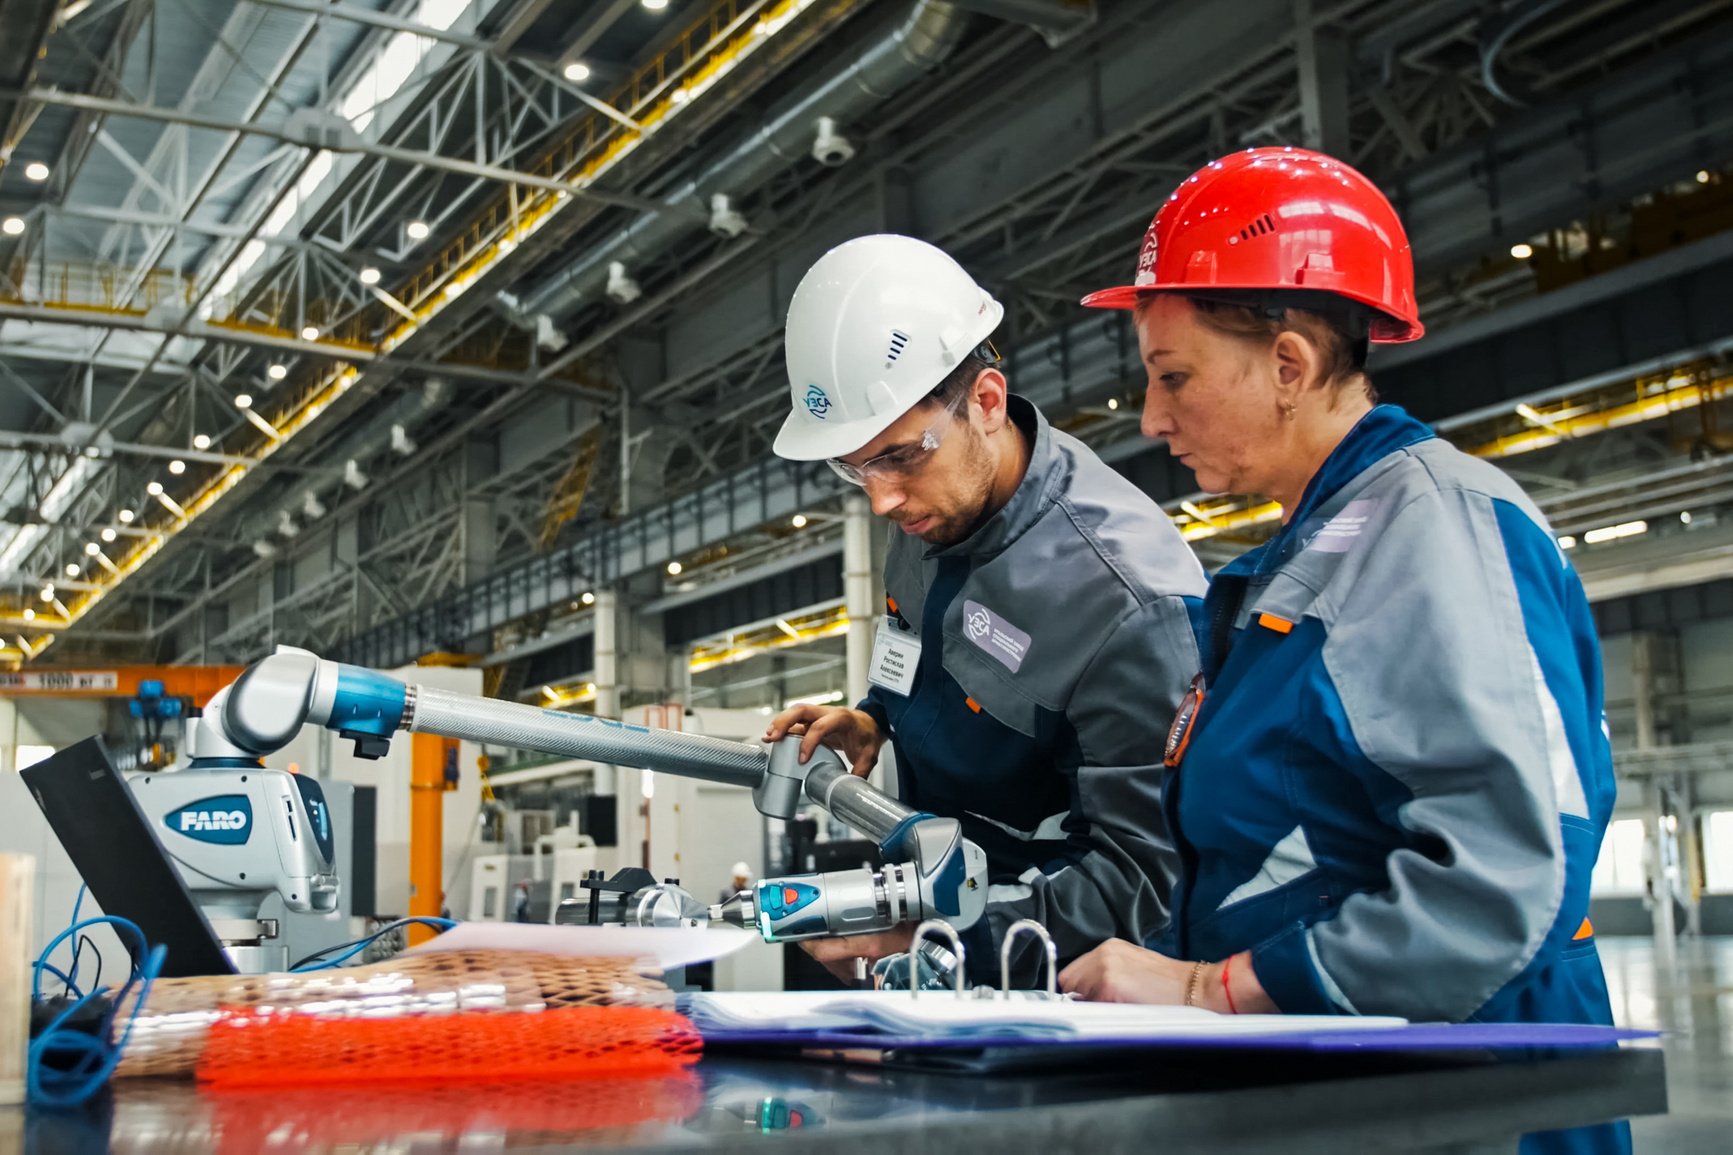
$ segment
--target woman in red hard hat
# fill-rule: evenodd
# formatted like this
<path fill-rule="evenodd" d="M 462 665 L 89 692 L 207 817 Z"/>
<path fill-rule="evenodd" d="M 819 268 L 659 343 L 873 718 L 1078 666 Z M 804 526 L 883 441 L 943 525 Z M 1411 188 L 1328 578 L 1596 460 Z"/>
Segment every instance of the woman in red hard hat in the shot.
<path fill-rule="evenodd" d="M 1368 344 L 1420 338 L 1408 239 L 1389 201 L 1356 170 L 1317 152 L 1255 148 L 1214 162 L 1186 180 L 1159 210 L 1143 242 L 1134 283 L 1087 296 L 1086 306 L 1131 309 L 1149 379 L 1141 428 L 1192 469 L 1204 491 L 1265 495 L 1283 507 L 1281 531 L 1219 572 L 1206 602 L 1203 668 L 1169 735 L 1164 804 L 1183 862 L 1170 928 L 1148 946 L 1110 941 L 1067 967 L 1060 984 L 1091 999 L 1193 1004 L 1221 1011 L 1394 1015 L 1422 1021 L 1611 1023 L 1609 1000 L 1587 915 L 1590 877 L 1616 792 L 1603 716 L 1600 653 L 1583 589 L 1541 514 L 1507 474 L 1454 448 L 1397 407 L 1378 404 L 1364 364 Z M 1527 1149 L 1618 1150 L 1630 1144 L 1624 1124 L 1529 1136 Z"/>

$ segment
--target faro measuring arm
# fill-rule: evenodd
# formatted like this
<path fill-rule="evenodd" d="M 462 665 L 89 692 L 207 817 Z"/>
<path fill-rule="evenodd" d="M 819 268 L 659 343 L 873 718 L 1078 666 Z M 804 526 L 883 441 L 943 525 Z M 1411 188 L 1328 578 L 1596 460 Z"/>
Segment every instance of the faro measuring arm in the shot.
<path fill-rule="evenodd" d="M 643 727 L 604 718 L 556 711 L 410 684 L 365 668 L 324 660 L 307 651 L 286 647 L 254 664 L 211 699 L 193 735 L 193 768 L 259 759 L 281 749 L 309 722 L 353 741 L 357 756 L 383 757 L 397 731 L 411 731 L 547 753 L 748 787 L 761 814 L 781 819 L 794 817 L 803 796 L 879 844 L 887 864 L 879 870 L 857 869 L 761 880 L 753 889 L 711 909 L 711 920 L 754 928 L 769 942 L 883 931 L 905 921 L 943 918 L 961 931 L 979 920 L 986 902 L 986 860 L 980 848 L 963 838 L 958 821 L 913 810 L 849 773 L 834 753 L 822 748 L 803 766 L 798 760 L 800 738 L 789 737 L 770 747 Z"/>

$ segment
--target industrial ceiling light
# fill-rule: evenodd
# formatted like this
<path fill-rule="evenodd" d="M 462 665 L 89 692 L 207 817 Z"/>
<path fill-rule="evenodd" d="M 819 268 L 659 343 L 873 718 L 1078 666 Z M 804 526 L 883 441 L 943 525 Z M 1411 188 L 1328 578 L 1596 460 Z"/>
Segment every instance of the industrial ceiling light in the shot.
<path fill-rule="evenodd" d="M 48 165 L 39 161 L 32 161 L 25 167 L 25 175 L 28 180 L 39 183 L 44 182 L 50 177 L 50 170 Z"/>
<path fill-rule="evenodd" d="M 69 578 L 77 578 L 81 571 L 80 566 L 76 563 L 67 563 L 64 569 L 65 575 Z"/>
<path fill-rule="evenodd" d="M 1679 519 L 1682 524 L 1690 525 L 1693 519 L 1691 512 L 1687 511 L 1681 511 L 1679 515 Z"/>
<path fill-rule="evenodd" d="M 630 304 L 642 295 L 641 287 L 630 275 L 621 261 L 609 262 L 607 280 L 604 291 L 608 298 L 621 305 Z"/>
<path fill-rule="evenodd" d="M 40 600 L 44 602 L 53 602 L 56 591 L 54 585 L 50 583 L 43 586 L 39 593 Z"/>
<path fill-rule="evenodd" d="M 405 228 L 405 234 L 409 239 L 418 241 L 426 239 L 430 234 L 430 227 L 424 220 L 416 219 L 408 222 Z"/>
<path fill-rule="evenodd" d="M 104 527 L 101 531 L 99 536 L 104 543 L 111 543 L 115 541 L 117 537 L 117 532 L 111 527 Z"/>
<path fill-rule="evenodd" d="M 671 576 L 677 576 L 681 573 L 683 568 L 680 562 L 676 561 L 671 561 L 666 565 L 667 573 Z"/>
<path fill-rule="evenodd" d="M 381 274 L 378 268 L 372 266 L 368 266 L 361 269 L 359 275 L 359 279 L 362 284 L 371 286 L 377 284 L 381 278 Z"/>
<path fill-rule="evenodd" d="M 293 538 L 299 534 L 301 528 L 297 525 L 288 509 L 280 510 L 276 529 L 279 534 L 285 538 Z"/>
<path fill-rule="evenodd" d="M 591 70 L 588 65 L 580 61 L 571 63 L 565 66 L 563 74 L 566 79 L 573 82 L 581 82 L 588 79 L 591 75 Z"/>
<path fill-rule="evenodd" d="M 1583 534 L 1583 541 L 1587 544 L 1593 545 L 1628 537 L 1640 535 L 1648 531 L 1648 523 L 1642 519 L 1590 530 Z"/>
<path fill-rule="evenodd" d="M 1512 258 L 1519 260 L 1527 260 L 1533 256 L 1533 249 L 1531 245 L 1525 242 L 1519 242 L 1512 245 L 1510 249 L 1510 254 Z"/>
<path fill-rule="evenodd" d="M 838 167 L 848 162 L 855 154 L 855 148 L 851 141 L 839 131 L 836 121 L 830 117 L 820 117 L 814 122 L 815 134 L 811 154 L 815 160 L 827 167 Z"/>
<path fill-rule="evenodd" d="M 277 551 L 276 547 L 267 540 L 260 539 L 253 542 L 252 547 L 254 553 L 261 559 L 268 559 L 276 555 Z"/>
<path fill-rule="evenodd" d="M 1709 183 L 1711 179 L 1711 173 L 1707 170 L 1699 170 L 1696 175 L 1696 181 L 1701 184 L 1705 184 Z"/>
<path fill-rule="evenodd" d="M 1571 535 L 1564 535 L 1557 538 L 1558 545 L 1562 549 L 1568 550 L 1576 547 L 1577 543 L 1576 537 Z"/>
<path fill-rule="evenodd" d="M 670 95 L 671 102 L 677 104 L 685 104 L 690 98 L 691 94 L 686 88 L 676 88 Z"/>
<path fill-rule="evenodd" d="M 194 436 L 192 440 L 193 447 L 197 450 L 207 450 L 211 444 L 211 438 L 207 435 L 201 433 Z"/>
<path fill-rule="evenodd" d="M 95 542 L 87 542 L 84 547 L 85 556 L 94 557 L 100 552 L 100 546 Z"/>
<path fill-rule="evenodd" d="M 710 218 L 708 224 L 709 231 L 715 235 L 728 239 L 736 237 L 750 226 L 747 218 L 732 206 L 729 196 L 723 193 L 712 194 L 710 202 Z"/>
<path fill-rule="evenodd" d="M 305 341 L 313 341 L 318 340 L 321 334 L 319 328 L 313 325 L 305 325 L 301 331 L 301 338 Z"/>
<path fill-rule="evenodd" d="M 327 508 L 314 492 L 310 491 L 304 495 L 301 508 L 304 516 L 309 520 L 316 520 L 323 517 L 328 512 Z"/>
<path fill-rule="evenodd" d="M 164 488 L 161 483 L 153 480 L 147 484 L 147 494 L 154 497 L 160 496 L 164 493 Z"/>
<path fill-rule="evenodd" d="M 1119 402 L 1117 398 L 1110 398 L 1107 403 L 1108 410 L 1117 410 L 1119 407 Z"/>
<path fill-rule="evenodd" d="M 241 410 L 247 410 L 253 405 L 253 399 L 250 394 L 244 393 L 239 393 L 234 399 L 234 403 L 237 408 Z"/>
<path fill-rule="evenodd" d="M 288 370 L 286 365 L 279 363 L 273 363 L 267 369 L 266 373 L 268 378 L 273 381 L 280 381 L 287 377 Z"/>
<path fill-rule="evenodd" d="M 25 607 L 22 612 L 22 618 L 27 621 L 32 621 L 35 617 L 35 610 L 30 607 Z"/>
<path fill-rule="evenodd" d="M 406 457 L 414 454 L 418 448 L 417 444 L 409 435 L 405 427 L 400 424 L 392 424 L 390 432 L 390 448 L 399 455 Z"/>
<path fill-rule="evenodd" d="M 17 236 L 22 235 L 26 227 L 25 221 L 21 217 L 8 216 L 0 224 L 0 231 L 9 236 Z"/>
<path fill-rule="evenodd" d="M 666 9 L 669 0 L 641 0 L 643 6 L 646 10 L 658 12 Z"/>
<path fill-rule="evenodd" d="M 361 469 L 356 459 L 348 459 L 345 464 L 343 479 L 343 484 L 352 490 L 360 491 L 368 484 L 369 478 Z"/>
<path fill-rule="evenodd" d="M 186 466 L 184 462 L 178 459 L 174 459 L 169 462 L 167 467 L 169 472 L 174 475 L 180 475 L 185 472 Z"/>
<path fill-rule="evenodd" d="M 592 605 L 595 601 L 595 596 L 593 592 L 585 591 L 581 597 L 581 603 L 586 606 Z"/>
<path fill-rule="evenodd" d="M 118 520 L 124 524 L 131 524 L 135 517 L 135 511 L 129 508 L 124 508 L 118 511 Z"/>
<path fill-rule="evenodd" d="M 792 526 L 797 529 L 805 527 L 808 523 L 808 519 L 802 514 L 797 513 L 792 517 L 791 522 Z"/>

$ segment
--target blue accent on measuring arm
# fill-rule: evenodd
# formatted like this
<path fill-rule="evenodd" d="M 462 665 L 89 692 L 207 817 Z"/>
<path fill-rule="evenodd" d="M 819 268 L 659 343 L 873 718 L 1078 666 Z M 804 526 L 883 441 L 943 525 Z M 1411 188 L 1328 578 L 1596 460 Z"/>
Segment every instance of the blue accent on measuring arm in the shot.
<path fill-rule="evenodd" d="M 928 811 L 918 811 L 901 821 L 880 843 L 880 851 L 885 855 L 900 859 L 907 857 L 912 852 L 903 844 L 909 832 L 919 822 L 937 817 Z"/>
<path fill-rule="evenodd" d="M 340 665 L 337 687 L 327 727 L 355 741 L 357 755 L 368 758 L 382 757 L 388 750 L 390 739 L 400 724 L 404 712 L 407 688 L 402 682 L 371 670 L 350 665 Z"/>
<path fill-rule="evenodd" d="M 937 873 L 933 888 L 934 904 L 941 914 L 955 918 L 960 912 L 960 891 L 966 879 L 962 842 L 954 843 Z"/>

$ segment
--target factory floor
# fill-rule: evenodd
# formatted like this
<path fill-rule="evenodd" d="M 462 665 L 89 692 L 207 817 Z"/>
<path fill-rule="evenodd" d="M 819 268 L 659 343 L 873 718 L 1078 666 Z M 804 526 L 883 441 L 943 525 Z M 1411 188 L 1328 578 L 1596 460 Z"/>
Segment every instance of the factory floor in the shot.
<path fill-rule="evenodd" d="M 1615 1018 L 1620 1025 L 1662 1030 L 1666 1055 L 1670 1108 L 1669 1115 L 1632 1121 L 1637 1152 L 1723 1153 L 1733 1149 L 1733 966 L 1733 936 L 1680 941 L 1671 967 L 1659 960 L 1652 940 L 1645 937 L 1602 937 L 1600 946 Z"/>

